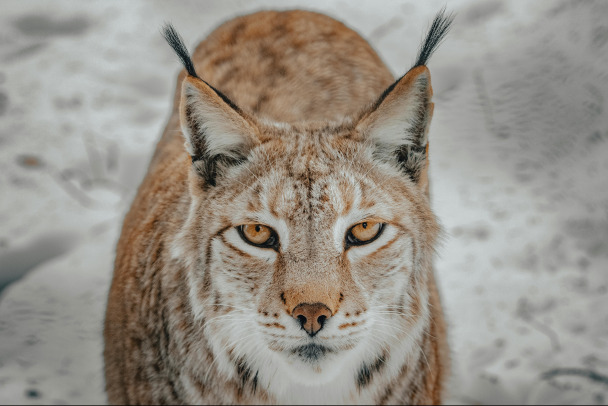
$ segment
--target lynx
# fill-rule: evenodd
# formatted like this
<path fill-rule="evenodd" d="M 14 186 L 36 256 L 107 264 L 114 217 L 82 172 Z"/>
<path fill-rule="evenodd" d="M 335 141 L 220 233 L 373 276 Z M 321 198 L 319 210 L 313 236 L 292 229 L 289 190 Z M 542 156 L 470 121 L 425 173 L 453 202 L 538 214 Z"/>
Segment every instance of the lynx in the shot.
<path fill-rule="evenodd" d="M 449 29 L 453 19 L 442 11 L 435 17 L 413 67 L 396 81 L 369 44 L 352 30 L 328 16 L 306 11 L 266 11 L 234 19 L 220 26 L 198 45 L 191 57 L 176 31 L 168 24 L 163 32 L 186 68 L 179 75 L 173 111 L 124 224 L 117 248 L 114 275 L 108 300 L 104 331 L 106 387 L 109 401 L 115 404 L 254 404 L 299 403 L 425 404 L 441 402 L 449 361 L 445 327 L 432 263 L 439 226 L 429 204 L 428 153 L 427 133 L 433 110 L 428 59 Z"/>

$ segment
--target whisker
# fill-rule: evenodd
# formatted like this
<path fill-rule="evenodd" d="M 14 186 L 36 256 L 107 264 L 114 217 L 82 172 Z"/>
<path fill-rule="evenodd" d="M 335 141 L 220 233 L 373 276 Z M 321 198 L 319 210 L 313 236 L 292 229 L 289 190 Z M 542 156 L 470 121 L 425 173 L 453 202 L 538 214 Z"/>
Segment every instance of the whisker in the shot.
<path fill-rule="evenodd" d="M 240 310 L 248 311 L 253 312 L 253 309 L 251 308 L 237 306 L 225 304 L 214 304 L 211 306 L 217 306 L 228 307 Z"/>

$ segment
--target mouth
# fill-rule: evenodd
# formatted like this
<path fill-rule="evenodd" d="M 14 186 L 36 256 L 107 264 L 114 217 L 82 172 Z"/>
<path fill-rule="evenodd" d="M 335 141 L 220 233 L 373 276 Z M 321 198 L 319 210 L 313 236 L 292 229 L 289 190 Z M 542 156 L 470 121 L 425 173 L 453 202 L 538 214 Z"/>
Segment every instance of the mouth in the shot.
<path fill-rule="evenodd" d="M 308 342 L 310 343 L 292 347 L 287 350 L 287 357 L 285 367 L 285 374 L 300 384 L 311 386 L 322 385 L 336 378 L 352 358 L 350 351 L 332 346 L 322 345 L 315 342 Z"/>
<path fill-rule="evenodd" d="M 329 354 L 335 352 L 331 348 L 321 345 L 313 343 L 299 346 L 291 350 L 291 354 L 297 357 L 301 360 L 305 362 L 311 363 L 315 363 L 319 361 Z"/>

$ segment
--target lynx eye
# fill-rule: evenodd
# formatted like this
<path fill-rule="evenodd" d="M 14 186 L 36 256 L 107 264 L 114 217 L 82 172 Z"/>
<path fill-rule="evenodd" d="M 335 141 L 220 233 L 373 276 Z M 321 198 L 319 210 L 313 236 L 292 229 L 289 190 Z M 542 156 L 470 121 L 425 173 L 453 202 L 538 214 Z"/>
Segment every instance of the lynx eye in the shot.
<path fill-rule="evenodd" d="M 276 248 L 278 241 L 278 237 L 275 231 L 269 227 L 261 224 L 245 224 L 237 227 L 240 235 L 246 242 L 252 245 L 264 248 Z"/>
<path fill-rule="evenodd" d="M 363 222 L 355 225 L 348 230 L 346 237 L 346 242 L 348 246 L 352 246 L 363 245 L 370 243 L 378 238 L 382 232 L 385 224 L 379 222 L 370 221 L 366 222 Z"/>

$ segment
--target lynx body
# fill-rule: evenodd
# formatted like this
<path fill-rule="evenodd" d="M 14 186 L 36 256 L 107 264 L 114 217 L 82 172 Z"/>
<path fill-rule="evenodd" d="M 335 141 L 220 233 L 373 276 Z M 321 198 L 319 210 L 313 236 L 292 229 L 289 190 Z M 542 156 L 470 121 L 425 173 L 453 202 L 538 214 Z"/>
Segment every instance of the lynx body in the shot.
<path fill-rule="evenodd" d="M 425 62 L 452 22 L 441 13 L 436 17 L 414 68 L 396 82 L 369 44 L 353 31 L 329 17 L 305 11 L 267 12 L 236 18 L 219 27 L 197 47 L 191 58 L 170 26 L 165 34 L 187 68 L 179 76 L 173 111 L 132 206 L 125 219 L 117 249 L 114 276 L 109 295 L 105 325 L 105 352 L 106 384 L 109 401 L 116 404 L 337 403 L 440 403 L 448 366 L 446 333 L 431 261 L 439 228 L 429 205 L 427 132 L 432 112 L 430 77 Z"/>

